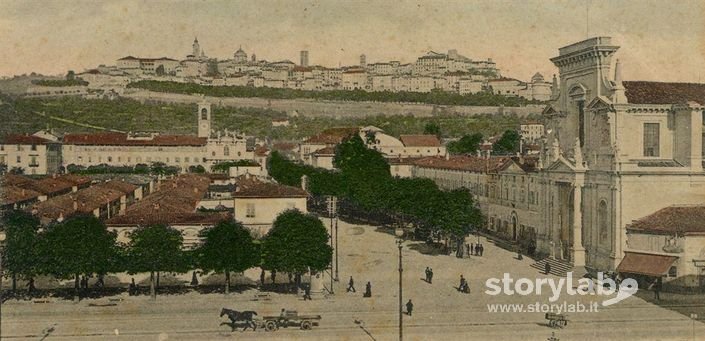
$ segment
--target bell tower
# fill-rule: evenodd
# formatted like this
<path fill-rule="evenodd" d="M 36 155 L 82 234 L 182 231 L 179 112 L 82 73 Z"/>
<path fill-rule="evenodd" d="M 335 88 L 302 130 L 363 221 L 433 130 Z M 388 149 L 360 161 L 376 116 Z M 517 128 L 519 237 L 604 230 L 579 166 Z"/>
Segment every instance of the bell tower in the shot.
<path fill-rule="evenodd" d="M 198 110 L 197 114 L 198 122 L 198 137 L 203 137 L 207 138 L 210 137 L 211 127 L 211 104 L 204 100 L 198 104 Z"/>

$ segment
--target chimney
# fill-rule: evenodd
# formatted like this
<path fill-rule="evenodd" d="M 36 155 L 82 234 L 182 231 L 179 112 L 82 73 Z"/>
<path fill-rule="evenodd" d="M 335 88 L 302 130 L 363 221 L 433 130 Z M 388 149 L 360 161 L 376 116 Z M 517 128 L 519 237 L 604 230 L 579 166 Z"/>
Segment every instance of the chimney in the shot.
<path fill-rule="evenodd" d="M 73 201 L 73 210 L 76 211 L 78 210 L 78 202 L 75 198 Z"/>

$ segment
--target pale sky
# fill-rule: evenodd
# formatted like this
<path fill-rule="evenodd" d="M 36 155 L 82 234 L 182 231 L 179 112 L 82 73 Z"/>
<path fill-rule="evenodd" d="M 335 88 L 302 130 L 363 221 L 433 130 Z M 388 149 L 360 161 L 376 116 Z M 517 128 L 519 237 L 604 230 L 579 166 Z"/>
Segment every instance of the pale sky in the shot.
<path fill-rule="evenodd" d="M 255 53 L 259 59 L 276 60 L 289 59 L 298 63 L 300 50 L 309 50 L 309 63 L 330 66 L 358 64 L 359 54 L 366 54 L 368 63 L 393 60 L 411 62 L 428 50 L 444 52 L 452 48 L 472 59 L 493 58 L 504 75 L 527 80 L 536 72 L 541 72 L 548 80 L 557 70 L 548 59 L 556 56 L 560 47 L 597 35 L 611 36 L 621 48 L 617 54 L 624 66 L 624 80 L 705 82 L 705 1 L 650 0 L 480 1 L 348 1 L 208 0 L 148 1 L 0 0 L 0 77 L 33 72 L 47 74 L 64 74 L 70 68 L 78 72 L 101 64 L 112 65 L 122 56 L 186 58 L 195 35 L 208 56 L 223 59 L 230 58 L 240 45 L 248 54 Z"/>

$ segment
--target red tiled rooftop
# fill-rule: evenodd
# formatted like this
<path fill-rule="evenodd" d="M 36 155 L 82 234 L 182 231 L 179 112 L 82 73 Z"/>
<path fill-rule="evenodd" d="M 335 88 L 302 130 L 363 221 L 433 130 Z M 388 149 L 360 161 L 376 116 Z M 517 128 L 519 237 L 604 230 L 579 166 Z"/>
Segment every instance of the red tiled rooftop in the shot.
<path fill-rule="evenodd" d="M 660 82 L 638 81 L 624 81 L 625 94 L 629 103 L 636 104 L 678 104 L 693 101 L 705 106 L 705 84 L 695 83 L 674 83 Z"/>
<path fill-rule="evenodd" d="M 6 136 L 2 140 L 1 144 L 11 145 L 15 144 L 22 145 L 39 145 L 49 143 L 53 143 L 53 141 L 32 135 L 11 134 Z"/>
<path fill-rule="evenodd" d="M 157 135 L 150 139 L 128 139 L 128 135 L 124 133 L 97 133 L 95 134 L 66 134 L 63 139 L 64 144 L 81 145 L 115 145 L 138 146 L 206 146 L 207 138 L 198 137 L 193 135 Z"/>
<path fill-rule="evenodd" d="M 441 146 L 440 140 L 434 135 L 400 135 L 400 139 L 404 146 L 411 147 L 437 147 Z"/>
<path fill-rule="evenodd" d="M 35 199 L 42 195 L 42 194 L 36 191 L 30 189 L 26 189 L 14 186 L 2 186 L 0 189 L 0 206 L 9 205 Z"/>
<path fill-rule="evenodd" d="M 636 232 L 643 232 L 661 234 L 686 233 L 705 233 L 705 206 L 670 206 L 661 209 L 649 215 L 634 221 L 626 227 L 627 229 Z"/>
<path fill-rule="evenodd" d="M 232 197 L 239 198 L 276 198 L 299 197 L 308 197 L 308 192 L 298 187 L 288 186 L 270 182 L 264 182 L 254 177 L 243 177 L 241 176 L 237 182 L 235 194 L 234 192 Z"/>
<path fill-rule="evenodd" d="M 492 157 L 488 158 L 462 155 L 460 156 L 451 156 L 447 159 L 443 157 L 429 157 L 418 160 L 414 164 L 419 167 L 445 169 L 467 171 L 481 173 L 498 170 L 501 167 L 511 158 L 507 157 Z"/>

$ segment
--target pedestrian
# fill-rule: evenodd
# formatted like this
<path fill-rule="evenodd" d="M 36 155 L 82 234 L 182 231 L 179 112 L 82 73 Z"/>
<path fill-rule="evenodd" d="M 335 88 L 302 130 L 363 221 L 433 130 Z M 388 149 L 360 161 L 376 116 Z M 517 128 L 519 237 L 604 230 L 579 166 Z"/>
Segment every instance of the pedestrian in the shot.
<path fill-rule="evenodd" d="M 430 283 L 430 268 L 428 267 L 426 267 L 425 272 L 425 281 L 429 283 Z"/>
<path fill-rule="evenodd" d="M 469 257 L 471 254 L 471 244 L 465 244 L 466 254 Z"/>
<path fill-rule="evenodd" d="M 429 269 L 429 281 L 428 279 L 429 284 L 432 284 L 433 274 L 433 270 L 431 269 L 433 268 Z"/>
<path fill-rule="evenodd" d="M 356 290 L 354 286 L 354 281 L 352 276 L 350 276 L 350 279 L 348 285 L 347 292 L 356 292 Z"/>
<path fill-rule="evenodd" d="M 371 297 L 371 283 L 368 281 L 366 285 L 366 290 L 363 296 L 364 297 Z"/>
<path fill-rule="evenodd" d="M 475 244 L 475 249 L 474 247 L 475 254 L 476 256 L 480 256 L 480 244 L 478 243 L 479 244 Z"/>
<path fill-rule="evenodd" d="M 465 291 L 467 284 L 467 283 L 463 275 L 460 275 L 460 282 L 458 287 L 458 291 L 462 292 L 466 292 Z"/>
<path fill-rule="evenodd" d="M 546 275 L 550 274 L 551 268 L 550 263 L 547 261 L 545 264 L 544 268 L 545 272 L 545 276 Z"/>
<path fill-rule="evenodd" d="M 658 301 L 660 301 L 660 293 L 662 284 L 661 279 L 660 277 L 656 279 L 650 286 L 654 292 L 654 298 Z"/>
<path fill-rule="evenodd" d="M 470 242 L 469 250 L 470 251 L 468 251 L 470 255 L 474 255 L 475 254 L 473 246 L 475 244 L 471 243 Z"/>
<path fill-rule="evenodd" d="M 308 285 L 304 285 L 304 300 L 312 300 L 311 293 L 311 288 L 309 283 Z"/>
<path fill-rule="evenodd" d="M 413 306 L 414 306 L 410 298 L 409 300 L 406 304 L 407 311 L 407 315 L 412 316 Z"/>
<path fill-rule="evenodd" d="M 483 256 L 484 251 L 484 247 L 483 244 L 480 244 L 479 252 L 479 256 Z"/>
<path fill-rule="evenodd" d="M 131 282 L 129 286 L 129 295 L 131 296 L 135 296 L 136 292 L 136 286 L 134 278 L 135 277 L 131 278 Z"/>
<path fill-rule="evenodd" d="M 30 277 L 28 284 L 27 283 L 28 291 L 28 295 L 30 295 L 31 296 L 36 288 L 35 287 L 34 280 L 33 276 L 31 279 Z"/>

